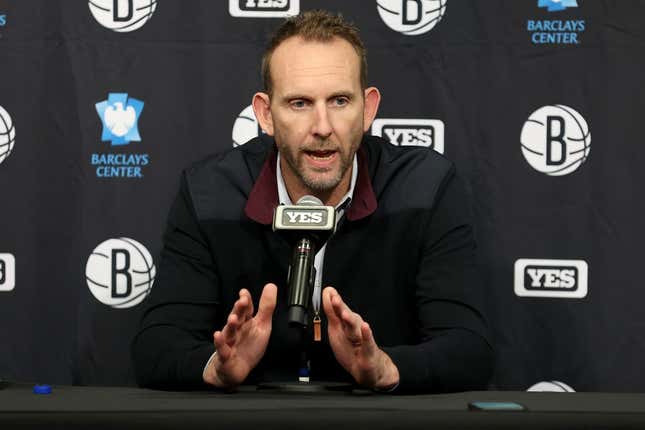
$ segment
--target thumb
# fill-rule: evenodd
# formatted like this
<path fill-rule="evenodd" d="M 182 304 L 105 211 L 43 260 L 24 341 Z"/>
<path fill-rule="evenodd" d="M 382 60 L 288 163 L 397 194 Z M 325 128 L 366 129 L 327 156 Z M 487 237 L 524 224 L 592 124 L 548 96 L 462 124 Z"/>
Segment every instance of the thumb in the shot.
<path fill-rule="evenodd" d="M 274 283 L 269 283 L 264 286 L 260 299 L 259 304 L 258 311 L 256 317 L 260 323 L 270 323 L 272 319 L 272 316 L 276 306 L 277 298 L 277 287 Z"/>

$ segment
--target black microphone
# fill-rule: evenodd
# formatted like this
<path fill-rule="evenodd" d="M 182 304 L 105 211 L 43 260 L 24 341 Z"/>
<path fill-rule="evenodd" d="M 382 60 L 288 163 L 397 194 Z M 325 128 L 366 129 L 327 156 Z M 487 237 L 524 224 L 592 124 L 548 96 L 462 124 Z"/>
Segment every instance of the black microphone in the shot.
<path fill-rule="evenodd" d="M 312 295 L 315 277 L 315 271 L 314 262 L 316 253 L 329 237 L 334 233 L 336 225 L 335 218 L 335 209 L 330 206 L 324 206 L 318 198 L 307 195 L 299 199 L 296 205 L 282 205 L 277 207 L 274 213 L 273 224 L 273 230 L 282 232 L 290 243 L 294 246 L 287 282 L 289 287 L 288 322 L 292 326 L 306 327 L 308 323 L 307 318 Z"/>

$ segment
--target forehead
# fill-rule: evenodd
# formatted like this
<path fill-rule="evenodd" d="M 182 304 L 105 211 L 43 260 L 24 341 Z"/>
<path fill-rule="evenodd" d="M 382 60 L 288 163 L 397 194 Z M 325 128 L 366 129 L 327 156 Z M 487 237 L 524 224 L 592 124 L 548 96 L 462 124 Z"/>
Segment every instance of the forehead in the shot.
<path fill-rule="evenodd" d="M 360 59 L 358 54 L 351 44 L 342 38 L 335 37 L 329 41 L 309 41 L 297 36 L 288 39 L 281 43 L 275 50 L 271 58 L 271 76 L 274 92 L 280 93 L 296 91 L 310 87 L 318 88 L 334 84 L 342 84 L 346 86 L 360 86 Z"/>

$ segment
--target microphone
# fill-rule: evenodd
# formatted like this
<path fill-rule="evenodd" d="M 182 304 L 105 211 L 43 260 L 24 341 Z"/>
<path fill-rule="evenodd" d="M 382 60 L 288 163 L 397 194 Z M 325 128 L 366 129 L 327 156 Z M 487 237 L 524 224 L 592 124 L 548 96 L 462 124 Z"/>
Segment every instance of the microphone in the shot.
<path fill-rule="evenodd" d="M 274 210 L 273 231 L 281 231 L 290 243 L 294 246 L 287 281 L 289 288 L 288 321 L 290 326 L 303 327 L 308 325 L 307 317 L 312 295 L 315 276 L 314 260 L 318 250 L 334 232 L 336 227 L 335 217 L 336 213 L 332 206 L 324 206 L 318 198 L 307 195 L 299 199 L 296 205 L 281 205 Z"/>

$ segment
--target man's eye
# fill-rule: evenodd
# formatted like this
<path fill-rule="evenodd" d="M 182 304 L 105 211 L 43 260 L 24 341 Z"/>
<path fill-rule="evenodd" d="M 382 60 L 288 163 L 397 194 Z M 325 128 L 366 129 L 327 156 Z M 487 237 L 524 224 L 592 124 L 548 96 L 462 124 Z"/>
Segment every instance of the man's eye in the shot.
<path fill-rule="evenodd" d="M 337 106 L 343 106 L 347 104 L 348 103 L 348 99 L 344 97 L 338 97 L 336 98 L 335 98 L 333 103 Z"/>
<path fill-rule="evenodd" d="M 291 101 L 290 105 L 294 108 L 299 109 L 303 108 L 306 106 L 306 102 L 303 100 L 293 100 L 295 101 Z"/>

